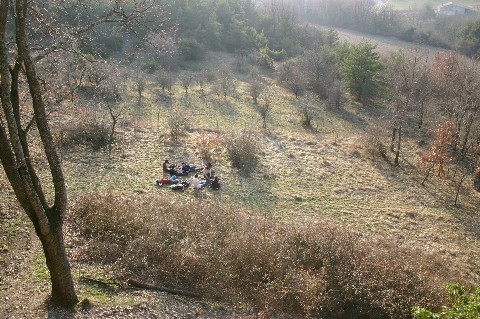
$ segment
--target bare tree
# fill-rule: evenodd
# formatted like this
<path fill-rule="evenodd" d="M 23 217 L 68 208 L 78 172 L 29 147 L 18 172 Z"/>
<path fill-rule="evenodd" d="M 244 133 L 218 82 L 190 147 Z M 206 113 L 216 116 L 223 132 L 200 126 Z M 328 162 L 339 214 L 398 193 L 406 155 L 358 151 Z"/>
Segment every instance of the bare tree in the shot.
<path fill-rule="evenodd" d="M 296 98 L 303 94 L 306 86 L 306 72 L 302 69 L 302 65 L 297 61 L 289 61 L 284 63 L 282 67 L 280 72 L 281 78 L 282 83 L 294 94 Z"/>
<path fill-rule="evenodd" d="M 173 83 L 174 81 L 173 77 L 173 73 L 163 68 L 159 68 L 156 75 L 156 80 L 162 89 L 162 92 L 165 92 L 165 90 L 171 92 Z"/>
<path fill-rule="evenodd" d="M 267 118 L 271 112 L 273 107 L 273 88 L 270 86 L 261 92 L 261 101 L 262 101 L 258 106 L 257 104 L 258 110 L 262 118 L 263 126 L 263 128 L 266 128 L 267 120 Z"/>
<path fill-rule="evenodd" d="M 314 49 L 307 51 L 300 59 L 300 63 L 301 69 L 292 73 L 293 77 L 292 82 L 296 87 L 293 89 L 296 91 L 300 90 L 302 82 L 307 84 L 309 89 L 316 93 L 320 98 L 324 98 L 328 97 L 327 90 L 336 81 L 340 79 L 340 73 L 338 63 L 334 53 L 329 47 L 325 46 L 316 45 Z"/>
<path fill-rule="evenodd" d="M 38 66 L 53 52 L 60 50 L 71 51 L 75 50 L 78 39 L 105 22 L 117 22 L 134 33 L 132 25 L 153 7 L 145 2 L 136 2 L 128 7 L 121 6 L 121 1 L 116 1 L 111 9 L 104 12 L 102 16 L 86 15 L 90 20 L 75 27 L 68 23 L 62 16 L 66 8 L 76 12 L 89 9 L 88 5 L 78 6 L 78 1 L 62 1 L 62 11 L 56 2 L 44 1 L 13 0 L 0 2 L 0 95 L 2 107 L 0 115 L 0 161 L 19 203 L 31 221 L 43 248 L 51 282 L 51 301 L 54 305 L 70 307 L 78 301 L 66 253 L 63 234 L 63 224 L 67 208 L 67 194 L 62 165 L 56 149 L 48 121 L 48 114 L 46 110 L 45 91 L 49 89 L 41 79 L 47 77 L 40 74 Z M 38 175 L 30 153 L 31 144 L 39 144 L 47 159 L 50 176 L 45 179 Z M 53 199 L 49 200 L 44 191 L 44 182 L 53 190 Z M 20 96 L 28 96 L 24 105 L 25 111 L 20 109 Z M 38 133 L 40 143 L 31 132 L 34 127 Z M 28 81 L 22 82 L 23 76 Z"/>
<path fill-rule="evenodd" d="M 28 0 L 0 1 L 0 60 L 1 88 L 1 99 L 3 114 L 0 124 L 0 157 L 3 168 L 19 202 L 33 224 L 37 235 L 42 243 L 52 284 L 52 300 L 55 304 L 69 306 L 75 304 L 77 300 L 68 260 L 66 255 L 62 227 L 67 205 L 67 195 L 62 167 L 48 123 L 48 119 L 43 98 L 43 92 L 31 54 L 27 34 L 27 27 L 29 4 Z M 37 127 L 49 166 L 54 188 L 54 204 L 49 204 L 43 190 L 40 179 L 37 174 L 30 156 L 28 136 L 29 129 L 34 125 Z M 19 102 L 19 75 L 23 71 L 28 80 L 28 86 L 34 117 L 28 121 L 27 127 L 23 126 Z M 9 60 L 7 27 L 10 18 L 14 21 L 15 43 L 16 52 L 13 62 Z M 15 11 L 15 16 L 8 15 Z M 10 8 L 11 3 L 14 7 Z"/>
<path fill-rule="evenodd" d="M 189 89 L 195 81 L 195 77 L 193 73 L 188 71 L 184 71 L 180 76 L 181 83 L 186 95 L 188 95 L 188 91 Z"/>
<path fill-rule="evenodd" d="M 254 104 L 258 104 L 258 99 L 261 94 L 264 90 L 265 86 L 258 71 L 253 69 L 250 75 L 249 90 L 249 92 L 251 97 L 252 97 Z"/>
<path fill-rule="evenodd" d="M 299 114 L 301 118 L 301 124 L 306 127 L 311 127 L 314 111 L 314 105 L 312 99 L 308 94 L 305 95 L 296 100 L 296 107 Z"/>
<path fill-rule="evenodd" d="M 448 118 L 453 121 L 457 138 L 457 143 L 455 146 L 465 157 L 471 139 L 476 139 L 477 137 L 472 135 L 472 129 L 478 124 L 480 107 L 480 64 L 476 61 L 467 59 L 460 56 L 450 53 L 448 54 L 440 54 L 436 56 L 432 66 L 432 80 L 434 84 L 435 92 L 438 101 L 443 107 L 443 111 Z"/>
<path fill-rule="evenodd" d="M 122 94 L 125 90 L 122 86 L 121 74 L 119 72 L 117 67 L 113 62 L 108 64 L 104 64 L 108 69 L 109 78 L 99 83 L 94 89 L 93 100 L 94 98 L 96 104 L 101 108 L 107 110 L 111 120 L 110 134 L 108 142 L 109 152 L 110 154 L 115 137 L 115 129 L 119 119 L 125 113 L 125 105 L 121 103 L 124 99 Z"/>
<path fill-rule="evenodd" d="M 144 74 L 142 72 L 138 72 L 135 77 L 135 87 L 138 94 L 138 99 L 140 100 L 142 99 L 142 95 L 146 87 L 146 82 Z"/>
<path fill-rule="evenodd" d="M 425 57 L 420 56 L 415 52 L 398 51 L 391 59 L 388 69 L 389 80 L 393 106 L 393 113 L 391 122 L 392 126 L 392 133 L 390 150 L 395 153 L 395 158 L 394 163 L 398 166 L 402 140 L 402 136 L 407 118 L 408 114 L 414 110 L 419 97 L 423 102 L 426 96 L 420 91 L 424 88 L 418 82 L 425 77 L 423 71 L 427 61 Z"/>
<path fill-rule="evenodd" d="M 230 93 L 235 91 L 235 82 L 231 73 L 231 72 L 230 68 L 226 65 L 221 66 L 221 67 L 218 72 L 218 76 L 217 81 L 219 86 L 220 92 L 223 96 L 225 100 L 227 97 Z"/>

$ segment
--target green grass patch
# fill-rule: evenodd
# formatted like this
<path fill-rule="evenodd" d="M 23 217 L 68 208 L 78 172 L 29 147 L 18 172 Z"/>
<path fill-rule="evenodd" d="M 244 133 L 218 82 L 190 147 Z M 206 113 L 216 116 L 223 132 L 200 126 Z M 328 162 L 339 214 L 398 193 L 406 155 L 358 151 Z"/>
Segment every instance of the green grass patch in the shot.
<path fill-rule="evenodd" d="M 34 279 L 36 282 L 44 284 L 49 282 L 50 280 L 50 274 L 46 264 L 46 260 L 44 255 L 41 251 L 36 257 L 33 262 L 34 267 L 33 268 L 34 275 Z"/>

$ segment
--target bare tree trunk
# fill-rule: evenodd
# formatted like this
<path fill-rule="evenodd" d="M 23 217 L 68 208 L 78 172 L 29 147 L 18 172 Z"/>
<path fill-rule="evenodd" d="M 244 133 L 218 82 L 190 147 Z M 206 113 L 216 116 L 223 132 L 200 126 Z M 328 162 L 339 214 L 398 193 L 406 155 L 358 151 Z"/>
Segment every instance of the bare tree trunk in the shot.
<path fill-rule="evenodd" d="M 424 101 L 421 101 L 420 106 L 420 108 L 418 126 L 420 129 L 423 125 L 424 119 Z"/>
<path fill-rule="evenodd" d="M 402 136 L 401 135 L 402 131 L 402 127 L 400 126 L 398 130 L 398 134 L 397 147 L 396 154 L 394 162 L 397 167 L 399 164 L 399 157 L 401 145 L 401 140 Z"/>
<path fill-rule="evenodd" d="M 392 130 L 391 146 L 390 147 L 391 152 L 394 152 L 395 150 L 395 141 L 397 133 L 397 129 L 395 126 Z"/>
<path fill-rule="evenodd" d="M 454 204 L 456 207 L 458 200 L 459 194 L 461 187 L 462 184 L 464 179 L 468 174 L 468 172 L 466 172 L 461 178 L 457 186 L 455 199 Z"/>
<path fill-rule="evenodd" d="M 423 186 L 425 182 L 429 176 L 431 171 L 434 167 L 436 165 L 432 164 L 432 166 L 430 166 L 425 177 L 424 178 L 421 184 Z"/>

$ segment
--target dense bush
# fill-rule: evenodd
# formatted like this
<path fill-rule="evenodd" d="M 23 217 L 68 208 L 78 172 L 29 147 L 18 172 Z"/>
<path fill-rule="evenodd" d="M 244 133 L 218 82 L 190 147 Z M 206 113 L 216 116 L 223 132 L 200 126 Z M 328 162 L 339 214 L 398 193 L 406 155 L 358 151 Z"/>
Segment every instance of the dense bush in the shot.
<path fill-rule="evenodd" d="M 200 60 L 204 58 L 206 53 L 206 48 L 200 43 L 196 40 L 191 38 L 183 38 L 179 43 L 179 49 L 183 56 L 186 60 L 191 60 L 196 61 Z"/>
<path fill-rule="evenodd" d="M 122 50 L 124 45 L 123 37 L 108 35 L 110 36 L 99 35 L 93 38 L 83 39 L 80 44 L 80 48 L 83 53 L 90 54 L 94 56 L 99 56 L 103 58 L 109 58 L 114 52 L 118 52 Z"/>
<path fill-rule="evenodd" d="M 150 60 L 141 64 L 141 70 L 147 73 L 152 74 L 156 72 L 159 68 L 159 64 L 155 61 L 154 60 Z"/>
<path fill-rule="evenodd" d="M 239 131 L 233 131 L 226 135 L 224 139 L 224 144 L 227 155 L 233 167 L 240 169 L 243 173 L 248 174 L 252 172 L 259 165 L 258 157 L 260 150 L 260 146 L 258 142 L 258 138 L 256 138 L 254 132 L 249 130 L 243 130 Z"/>
<path fill-rule="evenodd" d="M 444 281 L 451 279 L 442 263 L 434 257 L 348 231 L 325 220 L 303 227 L 278 222 L 244 213 L 233 207 L 204 200 L 200 203 L 176 194 L 137 196 L 88 194 L 73 204 L 74 210 L 71 214 L 70 227 L 80 231 L 81 251 L 75 254 L 78 262 L 95 262 L 113 268 L 119 279 L 135 278 L 141 280 L 148 279 L 162 285 L 194 291 L 206 297 L 232 302 L 246 302 L 257 309 L 323 318 L 410 318 L 413 305 L 421 305 L 435 310 L 446 301 L 442 287 Z"/>

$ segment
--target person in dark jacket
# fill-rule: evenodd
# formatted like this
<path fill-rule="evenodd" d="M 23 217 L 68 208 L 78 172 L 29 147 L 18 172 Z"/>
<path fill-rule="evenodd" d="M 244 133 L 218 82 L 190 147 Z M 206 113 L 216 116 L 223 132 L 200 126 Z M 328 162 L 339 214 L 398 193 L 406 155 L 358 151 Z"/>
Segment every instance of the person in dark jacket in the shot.
<path fill-rule="evenodd" d="M 220 188 L 220 182 L 218 176 L 215 176 L 213 182 L 212 180 L 211 186 L 213 190 L 219 190 Z"/>

